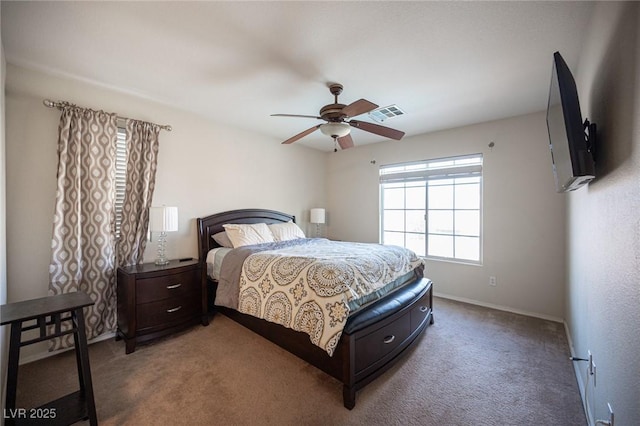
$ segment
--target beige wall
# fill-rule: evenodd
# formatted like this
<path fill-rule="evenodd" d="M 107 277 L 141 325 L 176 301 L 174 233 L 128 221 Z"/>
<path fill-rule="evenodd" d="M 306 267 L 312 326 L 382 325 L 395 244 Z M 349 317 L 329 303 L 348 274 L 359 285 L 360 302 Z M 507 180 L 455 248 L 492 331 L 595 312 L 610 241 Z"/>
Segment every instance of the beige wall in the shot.
<path fill-rule="evenodd" d="M 465 154 L 482 153 L 484 157 L 483 180 L 483 266 L 437 261 L 427 261 L 426 275 L 434 281 L 436 294 L 557 320 L 563 319 L 564 277 L 564 218 L 566 197 L 555 192 L 544 112 L 533 114 L 460 128 L 367 146 L 327 156 L 328 232 L 333 238 L 377 243 L 379 236 L 379 194 L 378 173 L 379 165 Z M 489 276 L 497 277 L 497 287 L 489 286 Z M 488 147 L 490 142 L 496 143 L 492 149 Z"/>
<path fill-rule="evenodd" d="M 601 3 L 596 6 L 590 27 L 589 37 L 585 42 L 576 75 L 583 116 L 598 124 L 598 139 L 596 165 L 596 180 L 583 190 L 570 194 L 568 210 L 567 300 L 566 315 L 569 333 L 576 356 L 585 357 L 590 350 L 597 367 L 597 381 L 594 387 L 593 377 L 587 381 L 586 363 L 576 364 L 576 372 L 583 395 L 587 392 L 591 419 L 609 419 L 607 403 L 611 403 L 615 413 L 615 423 L 622 425 L 640 425 L 640 281 L 640 30 L 640 6 L 636 3 Z"/>
<path fill-rule="evenodd" d="M 125 116 L 173 126 L 173 132 L 161 131 L 157 178 L 153 205 L 176 205 L 179 210 L 179 231 L 168 235 L 168 258 L 197 256 L 196 218 L 229 209 L 254 207 L 273 209 L 295 214 L 303 229 L 309 230 L 308 209 L 325 203 L 324 168 L 325 153 L 299 146 L 283 146 L 279 141 L 210 122 L 204 118 L 123 93 L 64 78 L 55 77 L 7 64 L 6 99 L 7 133 L 6 143 L 7 173 L 7 246 L 8 300 L 12 302 L 47 295 L 51 231 L 56 183 L 57 151 L 57 129 L 60 112 L 43 106 L 42 99 L 66 100 L 83 106 L 115 112 Z M 152 261 L 155 255 L 155 241 L 147 245 L 145 260 Z M 25 346 L 26 357 L 43 350 Z"/>

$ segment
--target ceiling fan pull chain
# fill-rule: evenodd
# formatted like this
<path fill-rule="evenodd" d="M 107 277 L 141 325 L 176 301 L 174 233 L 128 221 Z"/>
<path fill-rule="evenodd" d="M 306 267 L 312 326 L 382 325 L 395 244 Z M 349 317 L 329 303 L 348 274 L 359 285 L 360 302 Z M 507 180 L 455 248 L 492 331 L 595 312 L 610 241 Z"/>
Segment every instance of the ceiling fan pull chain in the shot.
<path fill-rule="evenodd" d="M 335 152 L 339 151 L 337 149 L 337 137 L 334 136 L 333 138 L 334 140 L 334 152 Z"/>

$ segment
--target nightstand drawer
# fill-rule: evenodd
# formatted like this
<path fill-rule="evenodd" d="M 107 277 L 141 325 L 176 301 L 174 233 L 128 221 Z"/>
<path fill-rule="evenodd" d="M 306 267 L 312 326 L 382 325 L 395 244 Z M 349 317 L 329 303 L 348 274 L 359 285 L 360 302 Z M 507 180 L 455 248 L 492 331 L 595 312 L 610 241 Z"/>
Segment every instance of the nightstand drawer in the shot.
<path fill-rule="evenodd" d="M 200 289 L 200 270 L 192 270 L 180 273 L 151 278 L 145 278 L 136 280 L 137 305 L 172 298 L 179 297 L 183 295 Z"/>
<path fill-rule="evenodd" d="M 201 300 L 201 294 L 198 292 L 192 292 L 182 296 L 158 301 L 150 303 L 140 304 L 136 307 L 136 318 L 139 330 L 157 326 L 161 326 L 165 327 L 187 318 L 193 317 L 193 313 L 197 310 Z"/>

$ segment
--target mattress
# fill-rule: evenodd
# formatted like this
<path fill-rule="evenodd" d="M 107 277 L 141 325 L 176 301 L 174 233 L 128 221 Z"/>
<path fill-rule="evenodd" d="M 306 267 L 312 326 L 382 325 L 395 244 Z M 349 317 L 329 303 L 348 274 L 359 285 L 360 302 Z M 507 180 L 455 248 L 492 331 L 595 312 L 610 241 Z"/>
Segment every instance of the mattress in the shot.
<path fill-rule="evenodd" d="M 241 247 L 236 249 L 214 249 L 207 255 L 207 267 L 209 276 L 217 281 L 216 304 L 234 309 L 309 334 L 312 342 L 325 350 L 331 355 L 349 316 L 388 293 L 423 276 L 424 262 L 414 252 L 400 247 L 374 244 L 337 242 L 319 238 L 313 238 Z"/>

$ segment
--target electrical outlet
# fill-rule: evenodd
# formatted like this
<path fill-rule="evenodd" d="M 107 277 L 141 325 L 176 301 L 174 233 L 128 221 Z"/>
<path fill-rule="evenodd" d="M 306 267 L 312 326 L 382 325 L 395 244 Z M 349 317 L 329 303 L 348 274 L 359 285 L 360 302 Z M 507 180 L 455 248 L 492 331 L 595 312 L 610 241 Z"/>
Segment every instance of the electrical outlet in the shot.
<path fill-rule="evenodd" d="M 489 285 L 492 286 L 496 286 L 497 284 L 496 277 L 494 276 L 490 276 L 489 279 Z"/>

